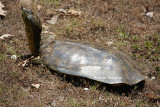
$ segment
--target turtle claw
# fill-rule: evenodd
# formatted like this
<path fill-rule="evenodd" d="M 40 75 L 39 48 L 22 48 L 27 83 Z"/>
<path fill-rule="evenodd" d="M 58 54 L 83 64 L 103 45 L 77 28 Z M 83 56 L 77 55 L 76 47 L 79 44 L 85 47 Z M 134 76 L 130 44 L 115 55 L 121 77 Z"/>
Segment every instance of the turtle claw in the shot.
<path fill-rule="evenodd" d="M 42 64 L 42 60 L 40 56 L 36 56 L 38 57 L 34 57 L 32 61 L 33 64 L 37 65 Z"/>

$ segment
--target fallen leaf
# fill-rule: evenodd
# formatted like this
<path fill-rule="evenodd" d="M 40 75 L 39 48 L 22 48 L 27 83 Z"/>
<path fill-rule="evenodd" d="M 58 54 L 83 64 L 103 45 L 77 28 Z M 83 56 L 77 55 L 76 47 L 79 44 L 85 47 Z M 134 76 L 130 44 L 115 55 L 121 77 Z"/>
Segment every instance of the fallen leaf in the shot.
<path fill-rule="evenodd" d="M 7 13 L 7 11 L 2 10 L 6 7 L 2 4 L 1 0 L 0 2 L 0 16 L 4 16 L 5 17 Z"/>
<path fill-rule="evenodd" d="M 155 80 L 155 77 L 151 77 L 150 81 L 151 80 Z"/>
<path fill-rule="evenodd" d="M 108 46 L 109 45 L 113 45 L 115 43 L 111 42 L 106 42 Z"/>
<path fill-rule="evenodd" d="M 47 20 L 47 22 L 54 25 L 56 23 L 59 16 L 59 14 L 56 14 L 58 15 L 54 15 L 50 20 Z"/>
<path fill-rule="evenodd" d="M 142 13 L 142 15 L 150 17 L 153 17 L 154 12 L 149 11 L 149 6 L 144 6 L 143 11 L 144 9 L 144 13 Z"/>
<path fill-rule="evenodd" d="M 0 35 L 0 39 L 4 40 L 5 38 L 9 38 L 15 36 L 10 34 L 5 34 L 1 36 Z"/>
<path fill-rule="evenodd" d="M 42 34 L 47 34 L 54 35 L 54 33 L 49 31 L 43 31 Z"/>
<path fill-rule="evenodd" d="M 31 86 L 37 89 L 40 89 L 38 88 L 42 85 L 40 84 L 31 84 Z"/>
<path fill-rule="evenodd" d="M 43 30 L 42 35 L 49 35 L 53 37 L 54 39 L 56 37 L 55 33 L 48 31 L 44 31 Z"/>
<path fill-rule="evenodd" d="M 80 11 L 72 10 L 72 9 L 68 11 L 68 15 L 69 14 L 76 16 L 81 16 L 81 12 Z"/>
<path fill-rule="evenodd" d="M 29 64 L 28 58 L 27 60 L 23 61 L 22 66 L 25 67 L 29 66 L 30 62 Z"/>
<path fill-rule="evenodd" d="M 146 12 L 145 15 L 149 17 L 153 17 L 154 12 Z"/>
<path fill-rule="evenodd" d="M 43 7 L 41 5 L 37 5 L 37 9 L 39 10 Z"/>
<path fill-rule="evenodd" d="M 68 12 L 64 9 L 57 9 L 56 12 L 66 14 Z"/>
<path fill-rule="evenodd" d="M 54 10 L 46 10 L 46 16 L 50 17 L 50 18 L 57 14 L 58 13 Z"/>

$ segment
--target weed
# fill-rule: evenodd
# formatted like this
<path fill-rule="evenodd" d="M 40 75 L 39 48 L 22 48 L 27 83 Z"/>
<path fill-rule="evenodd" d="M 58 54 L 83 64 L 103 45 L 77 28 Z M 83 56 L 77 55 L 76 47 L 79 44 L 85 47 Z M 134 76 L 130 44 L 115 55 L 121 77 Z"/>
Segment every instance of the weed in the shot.
<path fill-rule="evenodd" d="M 158 77 L 160 78 L 160 70 L 158 73 Z"/>
<path fill-rule="evenodd" d="M 105 30 L 105 23 L 101 20 L 97 20 L 93 19 L 95 20 L 91 20 L 90 24 L 92 25 L 91 30 Z"/>
<path fill-rule="evenodd" d="M 135 105 L 136 103 L 136 107 L 141 107 L 143 102 L 141 101 L 136 100 Z"/>
<path fill-rule="evenodd" d="M 132 44 L 131 47 L 136 51 L 143 50 L 136 44 Z"/>
<path fill-rule="evenodd" d="M 137 90 L 138 86 L 134 86 L 134 87 L 133 91 Z"/>
<path fill-rule="evenodd" d="M 6 57 L 6 55 L 4 54 L 0 54 L 0 60 L 7 58 Z"/>
<path fill-rule="evenodd" d="M 80 107 L 86 105 L 87 102 L 84 100 L 77 101 L 77 100 L 73 98 L 68 100 L 68 104 L 72 107 Z"/>
<path fill-rule="evenodd" d="M 5 44 L 6 52 L 7 53 L 11 54 L 12 55 L 17 55 L 15 56 L 19 57 L 21 56 L 17 54 L 15 50 L 17 49 L 13 49 L 15 48 L 7 44 Z"/>
<path fill-rule="evenodd" d="M 66 32 L 67 34 L 71 34 L 72 31 L 76 31 L 74 30 L 79 27 L 80 25 L 81 27 L 81 20 L 80 20 L 77 18 L 72 18 L 68 24 L 66 24 Z"/>
<path fill-rule="evenodd" d="M 139 40 L 138 39 L 136 36 L 135 36 L 132 37 L 132 38 L 134 42 Z"/>
<path fill-rule="evenodd" d="M 124 30 L 121 28 L 122 29 L 117 29 L 118 34 L 119 32 L 120 37 L 118 38 L 122 39 L 126 39 L 130 37 L 130 35 L 126 34 Z"/>
<path fill-rule="evenodd" d="M 0 86 L 0 96 L 2 92 L 2 88 Z"/>
<path fill-rule="evenodd" d="M 7 100 L 3 99 L 2 99 L 0 101 L 1 103 L 5 103 L 8 107 L 10 104 Z"/>
<path fill-rule="evenodd" d="M 66 27 L 66 33 L 69 34 L 72 32 L 73 28 L 72 26 L 68 25 Z"/>
<path fill-rule="evenodd" d="M 121 101 L 120 104 L 120 106 L 125 106 L 127 104 L 123 101 Z"/>
<path fill-rule="evenodd" d="M 122 41 L 124 42 L 117 42 L 116 44 L 120 46 L 123 46 L 128 44 L 128 42 L 126 41 Z"/>
<path fill-rule="evenodd" d="M 59 0 L 46 0 L 47 2 L 57 4 L 58 3 L 59 5 Z"/>
<path fill-rule="evenodd" d="M 146 40 L 144 46 L 145 44 L 145 48 L 150 49 L 152 49 L 153 45 L 153 41 L 151 41 L 147 40 L 147 42 Z"/>
<path fill-rule="evenodd" d="M 97 90 L 97 89 L 100 85 L 100 83 L 96 83 L 92 85 L 91 88 L 93 90 Z"/>

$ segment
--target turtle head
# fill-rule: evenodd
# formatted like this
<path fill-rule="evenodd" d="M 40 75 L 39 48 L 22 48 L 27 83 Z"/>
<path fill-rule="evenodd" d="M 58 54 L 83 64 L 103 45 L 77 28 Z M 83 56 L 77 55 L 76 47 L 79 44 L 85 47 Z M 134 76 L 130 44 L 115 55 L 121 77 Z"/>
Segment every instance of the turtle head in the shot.
<path fill-rule="evenodd" d="M 25 26 L 26 33 L 29 46 L 29 48 L 31 52 L 34 56 L 38 56 L 40 47 L 41 36 L 42 26 L 41 22 L 38 16 L 36 15 L 30 10 L 22 7 L 21 10 L 22 8 L 22 16 Z"/>

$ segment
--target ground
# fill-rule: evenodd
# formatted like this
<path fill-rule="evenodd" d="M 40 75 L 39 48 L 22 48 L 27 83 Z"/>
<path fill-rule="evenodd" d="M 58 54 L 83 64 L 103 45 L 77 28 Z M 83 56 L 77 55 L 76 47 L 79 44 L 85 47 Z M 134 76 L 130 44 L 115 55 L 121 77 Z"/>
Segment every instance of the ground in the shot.
<path fill-rule="evenodd" d="M 64 106 L 68 107 L 70 106 L 77 107 L 86 106 L 90 107 L 117 106 L 160 106 L 160 39 L 160 1 L 158 0 L 115 0 L 25 0 L 1 0 L 6 7 L 7 12 L 8 12 L 6 17 L 0 19 L 0 35 L 7 34 L 11 34 L 15 36 L 9 39 L 1 40 L 0 41 L 0 106 L 4 107 L 6 106 L 43 107 Z M 92 43 L 121 50 L 131 55 L 133 58 L 139 65 L 141 69 L 140 73 L 148 77 L 143 85 L 137 85 L 130 87 L 126 86 L 120 87 L 114 87 L 107 85 L 101 87 L 101 83 L 82 78 L 65 75 L 45 69 L 42 65 L 37 65 L 31 64 L 27 67 L 24 67 L 20 64 L 31 54 L 29 49 L 25 32 L 24 24 L 21 17 L 21 6 L 31 9 L 41 18 L 42 23 L 49 27 L 48 30 L 55 33 L 57 40 L 71 40 Z M 55 13 L 54 9 L 71 9 L 82 12 L 81 16 L 60 15 L 56 24 L 55 25 L 47 24 L 46 20 L 51 18 Z M 32 87 L 31 84 L 41 84 L 39 89 Z M 16 61 L 11 59 L 11 55 L 15 55 L 19 58 Z M 153 16 L 144 15 L 149 12 L 153 12 Z M 38 10 L 37 6 L 41 6 L 41 10 Z M 114 42 L 111 45 L 107 42 Z M 88 87 L 88 91 L 83 89 Z"/>

